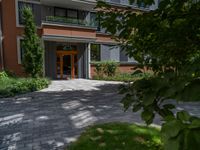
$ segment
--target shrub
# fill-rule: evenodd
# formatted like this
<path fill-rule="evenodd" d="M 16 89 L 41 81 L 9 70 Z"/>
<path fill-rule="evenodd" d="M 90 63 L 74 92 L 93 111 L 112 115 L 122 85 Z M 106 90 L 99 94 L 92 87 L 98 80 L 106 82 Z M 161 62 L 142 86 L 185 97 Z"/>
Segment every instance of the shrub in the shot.
<path fill-rule="evenodd" d="M 2 72 L 0 72 L 0 80 L 7 78 L 8 78 L 8 76 L 6 72 L 4 71 Z"/>
<path fill-rule="evenodd" d="M 104 66 L 103 70 L 104 68 L 104 73 L 108 76 L 110 77 L 115 75 L 118 65 L 118 63 L 113 61 L 105 61 L 107 62 L 103 62 Z"/>
<path fill-rule="evenodd" d="M 118 63 L 113 61 L 103 61 L 101 62 L 93 62 L 94 68 L 95 66 L 95 71 L 97 75 L 97 76 L 101 78 L 101 77 L 106 76 L 111 77 L 115 75 L 118 65 Z"/>
<path fill-rule="evenodd" d="M 17 77 L 15 73 L 13 71 L 9 70 L 5 70 L 5 72 L 9 78 L 10 77 L 16 78 Z"/>
<path fill-rule="evenodd" d="M 95 71 L 98 77 L 103 77 L 103 72 L 104 68 L 103 70 L 104 67 L 102 62 L 93 62 L 94 68 L 95 66 Z"/>
<path fill-rule="evenodd" d="M 43 89 L 44 88 L 48 87 L 48 86 L 50 82 L 48 79 L 44 78 L 20 78 L 22 79 L 16 78 L 7 78 L 3 80 L 0 80 L 0 97 L 6 97 L 13 96 L 19 94 L 28 93 L 26 92 L 31 92 Z"/>
<path fill-rule="evenodd" d="M 139 79 L 144 78 L 149 78 L 153 76 L 153 72 L 148 71 L 150 72 L 143 72 L 139 70 L 139 73 L 138 70 L 137 70 L 135 71 L 130 75 L 135 78 L 141 78 Z"/>

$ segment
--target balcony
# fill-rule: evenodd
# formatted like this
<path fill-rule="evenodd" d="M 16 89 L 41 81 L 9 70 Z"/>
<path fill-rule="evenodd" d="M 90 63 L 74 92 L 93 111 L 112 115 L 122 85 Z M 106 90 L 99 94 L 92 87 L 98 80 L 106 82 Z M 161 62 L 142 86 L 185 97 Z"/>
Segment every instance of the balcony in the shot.
<path fill-rule="evenodd" d="M 54 24 L 64 25 L 68 26 L 72 26 L 86 28 L 97 29 L 97 22 L 95 21 L 82 20 L 78 19 L 64 17 L 52 16 L 46 16 L 46 18 L 43 22 L 43 23 Z"/>
<path fill-rule="evenodd" d="M 40 0 L 41 2 L 41 4 L 49 6 L 47 5 L 49 5 L 57 7 L 68 7 L 74 9 L 76 9 L 78 7 L 79 9 L 91 11 L 96 5 L 96 0 Z"/>
<path fill-rule="evenodd" d="M 145 6 L 144 4 L 139 5 L 136 3 L 132 3 L 132 4 L 128 1 L 130 0 L 103 0 L 111 4 L 121 6 L 128 6 L 134 8 L 138 8 L 144 10 L 148 10 L 149 8 L 149 6 Z"/>

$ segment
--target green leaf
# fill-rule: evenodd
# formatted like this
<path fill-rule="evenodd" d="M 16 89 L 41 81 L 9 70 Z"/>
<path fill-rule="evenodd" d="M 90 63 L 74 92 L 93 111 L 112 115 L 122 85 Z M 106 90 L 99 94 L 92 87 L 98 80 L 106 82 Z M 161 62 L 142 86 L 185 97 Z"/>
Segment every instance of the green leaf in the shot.
<path fill-rule="evenodd" d="M 190 129 L 199 128 L 200 128 L 200 119 L 199 118 L 195 118 L 197 119 L 194 119 L 189 127 Z"/>
<path fill-rule="evenodd" d="M 142 105 L 140 104 L 134 104 L 133 107 L 132 111 L 135 112 L 139 111 L 142 107 Z"/>
<path fill-rule="evenodd" d="M 162 127 L 161 132 L 162 138 L 167 139 L 169 139 L 177 136 L 182 129 L 184 129 L 185 126 L 180 122 L 182 121 L 175 120 L 171 120 L 173 121 L 169 121 L 163 124 Z"/>
<path fill-rule="evenodd" d="M 190 120 L 190 116 L 188 112 L 184 111 L 180 111 L 182 112 L 178 112 L 177 115 L 177 119 L 181 120 L 182 121 L 189 121 Z"/>
<path fill-rule="evenodd" d="M 190 130 L 189 131 L 185 138 L 186 139 L 184 143 L 184 150 L 194 150 L 199 149 L 200 145 L 200 125 L 198 129 L 194 129 Z"/>
<path fill-rule="evenodd" d="M 169 139 L 165 141 L 164 148 L 166 150 L 180 150 L 180 137 L 176 137 L 178 138 Z"/>
<path fill-rule="evenodd" d="M 156 93 L 152 91 L 150 91 L 142 93 L 144 94 L 143 101 L 142 103 L 146 106 L 150 105 L 154 102 L 156 95 Z"/>
<path fill-rule="evenodd" d="M 125 111 L 127 111 L 129 107 L 130 107 L 133 102 L 132 100 L 133 100 L 131 95 L 130 94 L 126 94 L 126 96 L 122 99 L 121 103 L 123 103 Z"/>
<path fill-rule="evenodd" d="M 175 105 L 171 104 L 167 104 L 163 105 L 164 108 L 169 109 L 174 109 L 175 107 Z"/>
<path fill-rule="evenodd" d="M 143 72 L 141 70 L 138 70 L 134 71 L 135 72 L 131 74 L 133 75 L 142 74 Z"/>
<path fill-rule="evenodd" d="M 147 110 L 144 110 L 141 115 L 142 118 L 147 124 L 148 125 L 152 123 L 155 116 L 156 115 L 152 112 Z"/>
<path fill-rule="evenodd" d="M 199 101 L 200 99 L 200 79 L 196 79 L 198 80 L 195 80 L 189 83 L 185 88 L 181 94 L 180 92 L 181 96 L 181 100 L 184 101 Z"/>

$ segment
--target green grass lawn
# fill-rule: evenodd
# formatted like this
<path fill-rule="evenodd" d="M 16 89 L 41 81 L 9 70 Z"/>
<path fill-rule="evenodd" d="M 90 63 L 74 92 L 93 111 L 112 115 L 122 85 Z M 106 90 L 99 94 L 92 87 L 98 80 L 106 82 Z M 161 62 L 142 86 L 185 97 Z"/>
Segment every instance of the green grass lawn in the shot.
<path fill-rule="evenodd" d="M 4 77 L 0 78 L 0 98 L 4 97 L 8 97 L 18 95 L 16 94 L 21 94 L 29 92 L 31 92 L 35 91 L 40 90 L 47 87 L 49 85 L 50 81 L 48 79 L 44 78 L 39 78 L 35 79 L 31 78 L 23 78 L 7 77 Z"/>
<path fill-rule="evenodd" d="M 141 126 L 125 123 L 107 123 L 109 124 L 97 125 L 93 126 L 89 128 L 81 135 L 77 141 L 73 143 L 68 147 L 67 146 L 66 150 L 162 150 L 162 144 L 160 138 L 160 133 L 159 129 L 151 127 Z"/>

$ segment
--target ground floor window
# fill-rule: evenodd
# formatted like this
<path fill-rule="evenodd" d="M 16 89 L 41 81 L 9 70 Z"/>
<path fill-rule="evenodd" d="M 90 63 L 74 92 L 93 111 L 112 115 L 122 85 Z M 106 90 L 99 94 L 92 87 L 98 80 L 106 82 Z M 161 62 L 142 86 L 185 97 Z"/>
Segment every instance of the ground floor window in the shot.
<path fill-rule="evenodd" d="M 99 44 L 91 44 L 91 61 L 101 61 L 101 45 Z"/>
<path fill-rule="evenodd" d="M 24 55 L 24 50 L 22 46 L 22 44 L 24 40 L 22 39 L 20 39 L 20 57 L 21 61 L 23 61 Z"/>
<path fill-rule="evenodd" d="M 22 64 L 22 63 L 24 56 L 24 50 L 22 46 L 23 41 L 24 41 L 22 37 L 21 37 L 17 39 L 17 44 L 18 58 L 18 64 Z"/>

